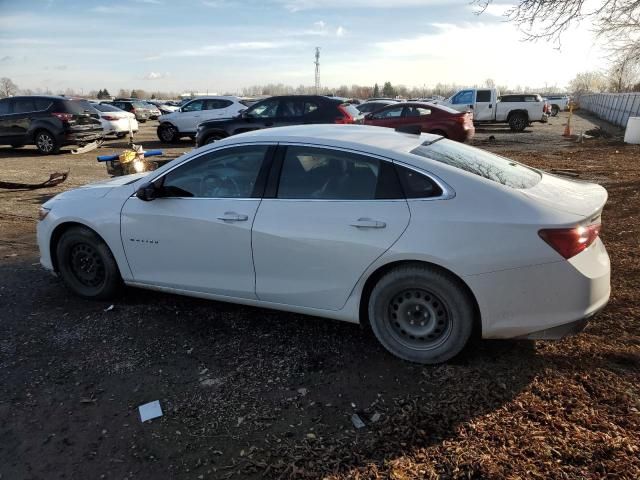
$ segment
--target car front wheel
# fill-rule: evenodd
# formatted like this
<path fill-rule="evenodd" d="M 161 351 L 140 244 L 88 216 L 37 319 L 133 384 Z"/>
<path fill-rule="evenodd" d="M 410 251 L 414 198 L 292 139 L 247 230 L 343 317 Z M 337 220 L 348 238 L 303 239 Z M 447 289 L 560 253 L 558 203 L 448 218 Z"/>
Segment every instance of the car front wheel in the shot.
<path fill-rule="evenodd" d="M 158 127 L 157 132 L 158 137 L 162 142 L 169 143 L 175 143 L 178 139 L 178 134 L 177 130 L 173 125 L 167 124 L 162 124 Z"/>
<path fill-rule="evenodd" d="M 370 324 L 375 335 L 380 342 L 389 352 L 402 359 L 423 364 L 432 364 L 444 362 L 454 357 L 465 347 L 472 333 L 474 314 L 473 302 L 464 288 L 456 278 L 435 268 L 416 266 L 408 266 L 395 269 L 383 276 L 373 289 L 369 300 L 368 311 Z"/>
<path fill-rule="evenodd" d="M 109 248 L 103 240 L 93 231 L 83 227 L 74 227 L 64 232 L 56 245 L 56 257 L 60 276 L 67 287 L 75 294 L 90 299 L 109 299 L 116 294 L 121 284 L 121 279 L 117 265 Z"/>

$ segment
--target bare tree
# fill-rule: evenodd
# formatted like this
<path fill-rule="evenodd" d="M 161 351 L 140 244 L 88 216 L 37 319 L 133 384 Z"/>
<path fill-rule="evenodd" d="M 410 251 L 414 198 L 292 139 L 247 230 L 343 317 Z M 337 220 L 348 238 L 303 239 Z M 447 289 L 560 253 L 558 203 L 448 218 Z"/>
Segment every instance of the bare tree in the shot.
<path fill-rule="evenodd" d="M 608 47 L 620 54 L 640 61 L 640 0 L 602 0 L 591 2 L 587 0 L 517 0 L 516 5 L 506 12 L 505 16 L 519 27 L 528 40 L 546 39 L 555 42 L 557 46 L 561 47 L 561 36 L 573 25 L 585 20 L 590 20 L 597 35 L 607 41 Z M 481 14 L 494 0 L 472 0 L 479 8 L 477 13 Z"/>
<path fill-rule="evenodd" d="M 488 88 L 495 88 L 496 84 L 494 80 L 491 78 L 487 78 L 484 82 L 484 86 Z"/>
<path fill-rule="evenodd" d="M 577 94 L 599 92 L 605 91 L 607 88 L 607 79 L 605 75 L 600 72 L 594 71 L 588 71 L 586 72 L 578 73 L 574 79 L 569 83 L 569 89 L 572 93 Z"/>
<path fill-rule="evenodd" d="M 620 55 L 612 65 L 609 71 L 609 90 L 615 92 L 623 92 L 633 90 L 634 84 L 640 80 L 640 62 L 626 55 Z"/>
<path fill-rule="evenodd" d="M 7 97 L 15 95 L 18 91 L 18 87 L 11 79 L 3 76 L 0 80 L 0 97 Z"/>

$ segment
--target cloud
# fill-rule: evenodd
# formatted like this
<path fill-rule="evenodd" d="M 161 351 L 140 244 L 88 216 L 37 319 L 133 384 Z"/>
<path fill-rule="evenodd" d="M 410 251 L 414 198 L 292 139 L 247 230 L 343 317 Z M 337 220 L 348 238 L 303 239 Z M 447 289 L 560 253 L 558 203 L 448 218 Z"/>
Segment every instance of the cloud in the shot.
<path fill-rule="evenodd" d="M 207 56 L 220 54 L 224 54 L 242 51 L 258 51 L 276 49 L 292 45 L 292 42 L 251 41 L 245 42 L 238 42 L 223 44 L 215 44 L 207 45 L 191 49 L 187 49 L 174 52 L 164 56 Z"/>
<path fill-rule="evenodd" d="M 12 60 L 13 58 L 13 57 L 8 55 L 1 58 L 0 57 L 0 62 L 8 62 Z"/>
<path fill-rule="evenodd" d="M 342 26 L 339 26 L 336 30 L 336 35 L 337 37 L 341 37 L 345 35 L 346 31 Z"/>
<path fill-rule="evenodd" d="M 124 14 L 129 13 L 133 10 L 131 8 L 123 5 L 100 5 L 90 9 L 90 11 L 94 13 L 109 14 Z"/>
<path fill-rule="evenodd" d="M 159 72 L 150 72 L 144 76 L 143 79 L 150 80 L 158 80 L 166 78 L 170 76 L 171 75 L 167 72 L 163 73 Z"/>
<path fill-rule="evenodd" d="M 220 8 L 227 7 L 235 5 L 235 2 L 227 0 L 202 0 L 202 5 L 213 8 Z"/>
<path fill-rule="evenodd" d="M 163 2 L 159 0 L 134 0 L 135 2 L 140 3 L 151 4 L 155 5 L 159 5 L 163 4 Z"/>
<path fill-rule="evenodd" d="M 440 4 L 450 4 L 452 0 L 396 0 L 392 1 L 386 0 L 278 0 L 278 3 L 291 12 L 295 12 L 307 10 L 324 9 L 330 8 L 334 9 L 363 8 L 367 8 L 394 9 L 406 7 L 421 7 Z"/>
<path fill-rule="evenodd" d="M 324 29 L 326 25 L 324 21 L 321 20 L 313 23 L 314 26 L 320 29 Z"/>

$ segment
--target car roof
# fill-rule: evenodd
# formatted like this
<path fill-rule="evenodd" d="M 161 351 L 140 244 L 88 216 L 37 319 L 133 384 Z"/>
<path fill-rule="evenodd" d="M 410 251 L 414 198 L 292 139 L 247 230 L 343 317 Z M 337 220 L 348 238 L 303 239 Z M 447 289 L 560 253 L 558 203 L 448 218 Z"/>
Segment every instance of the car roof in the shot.
<path fill-rule="evenodd" d="M 426 134 L 420 135 L 398 132 L 391 128 L 359 125 L 348 125 L 317 124 L 313 125 L 301 125 L 264 129 L 256 130 L 233 136 L 215 143 L 215 145 L 242 143 L 266 142 L 301 143 L 348 148 L 382 154 L 386 151 L 391 150 L 397 152 L 409 152 L 426 141 L 431 141 L 440 137 L 438 135 Z"/>

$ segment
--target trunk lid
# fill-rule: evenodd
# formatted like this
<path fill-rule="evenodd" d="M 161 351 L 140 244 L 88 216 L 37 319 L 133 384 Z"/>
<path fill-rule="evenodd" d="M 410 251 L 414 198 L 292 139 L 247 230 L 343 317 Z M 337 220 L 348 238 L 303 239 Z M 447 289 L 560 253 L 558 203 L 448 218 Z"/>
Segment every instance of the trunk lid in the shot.
<path fill-rule="evenodd" d="M 525 195 L 558 210 L 590 218 L 600 214 L 608 198 L 608 193 L 603 187 L 597 184 L 583 181 L 570 180 L 559 177 L 542 172 L 542 180 L 532 187 L 520 191 Z"/>

